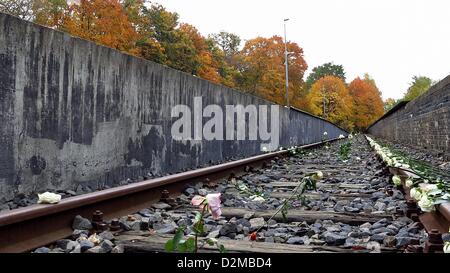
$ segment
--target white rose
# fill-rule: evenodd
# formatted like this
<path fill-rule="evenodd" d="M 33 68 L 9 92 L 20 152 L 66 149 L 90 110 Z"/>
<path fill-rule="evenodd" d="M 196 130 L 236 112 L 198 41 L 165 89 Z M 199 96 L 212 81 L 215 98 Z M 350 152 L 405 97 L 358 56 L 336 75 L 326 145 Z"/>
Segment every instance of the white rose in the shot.
<path fill-rule="evenodd" d="M 444 253 L 448 253 L 446 254 L 450 253 L 450 242 L 445 242 L 443 249 Z"/>
<path fill-rule="evenodd" d="M 38 203 L 48 204 L 52 204 L 59 203 L 61 200 L 61 195 L 53 193 L 47 192 L 46 192 L 42 194 L 38 194 Z"/>
<path fill-rule="evenodd" d="M 100 244 L 101 240 L 97 234 L 95 233 L 89 237 L 88 240 L 94 244 L 95 245 L 96 245 Z"/>
<path fill-rule="evenodd" d="M 421 200 L 422 196 L 422 194 L 420 190 L 416 188 L 412 188 L 410 191 L 410 196 L 417 201 Z"/>
<path fill-rule="evenodd" d="M 434 209 L 434 204 L 433 200 L 432 200 L 425 194 L 423 194 L 422 197 L 418 203 L 418 204 L 422 211 L 427 212 L 433 211 Z"/>
<path fill-rule="evenodd" d="M 317 171 L 316 173 L 311 176 L 312 179 L 317 181 L 323 178 L 323 173 L 321 171 Z"/>
<path fill-rule="evenodd" d="M 390 167 L 391 165 L 392 167 L 393 163 L 392 159 L 387 159 L 387 163 Z"/>
<path fill-rule="evenodd" d="M 407 179 L 405 182 L 405 185 L 409 188 L 411 188 L 413 184 L 413 181 L 411 179 Z"/>
<path fill-rule="evenodd" d="M 323 135 L 326 136 L 327 134 L 327 132 L 324 132 Z"/>
<path fill-rule="evenodd" d="M 352 136 L 354 135 L 350 134 L 348 136 L 349 139 L 352 139 L 354 137 Z"/>
<path fill-rule="evenodd" d="M 257 195 L 253 195 L 248 198 L 251 200 L 257 202 L 263 202 L 266 200 L 262 197 Z"/>
<path fill-rule="evenodd" d="M 422 191 L 426 193 L 429 193 L 427 192 L 438 190 L 437 185 L 434 184 L 422 183 L 419 185 Z"/>
<path fill-rule="evenodd" d="M 340 134 L 338 138 L 341 139 L 345 138 L 344 137 L 344 135 Z"/>
<path fill-rule="evenodd" d="M 398 186 L 401 185 L 401 180 L 399 176 L 395 175 L 392 177 L 392 180 L 394 184 L 394 185 Z"/>

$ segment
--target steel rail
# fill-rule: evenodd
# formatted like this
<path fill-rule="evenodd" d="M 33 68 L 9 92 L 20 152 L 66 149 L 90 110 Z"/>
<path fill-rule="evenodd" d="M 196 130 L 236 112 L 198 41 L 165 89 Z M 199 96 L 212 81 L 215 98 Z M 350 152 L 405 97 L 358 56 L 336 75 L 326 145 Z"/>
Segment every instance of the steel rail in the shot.
<path fill-rule="evenodd" d="M 81 195 L 63 199 L 57 204 L 38 204 L 12 210 L 0 214 L 0 253 L 15 252 L 25 252 L 41 246 L 46 245 L 60 239 L 70 236 L 72 232 L 72 223 L 75 216 L 80 215 L 89 218 L 97 210 L 102 211 L 104 219 L 108 220 L 135 212 L 148 207 L 152 204 L 159 201 L 163 190 L 167 190 L 173 195 L 180 192 L 183 187 L 188 183 L 196 180 L 201 181 L 207 178 L 211 181 L 226 177 L 232 173 L 243 172 L 247 166 L 260 166 L 264 162 L 279 156 L 284 156 L 288 154 L 288 149 L 259 155 L 234 161 L 162 177 Z M 322 145 L 339 139 L 336 138 L 321 142 L 297 147 L 304 149 Z"/>

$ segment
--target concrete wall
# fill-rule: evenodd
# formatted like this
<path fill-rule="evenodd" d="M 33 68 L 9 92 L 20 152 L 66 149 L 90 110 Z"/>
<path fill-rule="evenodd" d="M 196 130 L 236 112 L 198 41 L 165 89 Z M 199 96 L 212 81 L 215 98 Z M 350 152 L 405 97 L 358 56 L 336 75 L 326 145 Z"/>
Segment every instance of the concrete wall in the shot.
<path fill-rule="evenodd" d="M 412 101 L 403 105 L 397 109 L 389 112 L 367 129 L 370 134 L 409 146 L 415 147 L 429 151 L 450 155 L 450 75 L 434 86 L 426 93 Z"/>
<path fill-rule="evenodd" d="M 96 189 L 115 185 L 127 178 L 137 178 L 150 172 L 160 175 L 230 158 L 245 157 L 260 153 L 260 141 L 175 141 L 171 135 L 171 127 L 176 118 L 171 118 L 171 110 L 174 105 L 183 104 L 193 107 L 193 97 L 202 96 L 204 106 L 209 104 L 228 105 L 270 105 L 268 101 L 223 87 L 158 64 L 123 54 L 117 51 L 0 13 L 0 198 L 11 198 L 16 192 L 31 192 L 46 189 L 74 189 L 82 183 Z M 332 124 L 302 112 L 281 107 L 279 122 L 281 131 L 280 144 L 284 146 L 307 144 L 320 141 L 324 131 L 328 131 L 328 138 L 333 138 L 345 132 Z"/>

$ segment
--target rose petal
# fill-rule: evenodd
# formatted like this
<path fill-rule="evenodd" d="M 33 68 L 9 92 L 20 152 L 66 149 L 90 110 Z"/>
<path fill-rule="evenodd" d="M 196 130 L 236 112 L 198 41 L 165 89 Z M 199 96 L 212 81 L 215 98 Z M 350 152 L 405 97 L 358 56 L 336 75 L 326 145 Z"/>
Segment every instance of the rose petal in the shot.
<path fill-rule="evenodd" d="M 220 206 L 221 201 L 220 199 L 221 193 L 217 193 L 213 194 L 209 194 L 206 196 L 207 202 L 208 200 L 208 205 L 213 208 L 221 207 Z"/>
<path fill-rule="evenodd" d="M 215 209 L 210 208 L 210 210 L 211 214 L 214 219 L 218 219 L 221 215 L 222 213 L 220 207 L 219 208 L 215 208 Z"/>
<path fill-rule="evenodd" d="M 199 196 L 197 195 L 193 197 L 191 201 L 192 205 L 197 206 L 201 205 L 204 202 L 205 198 L 206 197 Z"/>

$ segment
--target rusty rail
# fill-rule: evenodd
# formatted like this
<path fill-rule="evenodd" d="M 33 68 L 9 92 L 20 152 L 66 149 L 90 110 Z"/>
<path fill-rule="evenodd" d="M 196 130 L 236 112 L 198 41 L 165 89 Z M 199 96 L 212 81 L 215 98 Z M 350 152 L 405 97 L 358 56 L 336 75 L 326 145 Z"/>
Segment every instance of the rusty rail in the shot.
<path fill-rule="evenodd" d="M 135 212 L 147 207 L 160 200 L 163 191 L 166 190 L 173 195 L 181 191 L 186 184 L 193 181 L 216 180 L 245 171 L 246 166 L 259 167 L 266 161 L 279 156 L 284 156 L 288 154 L 288 150 L 283 150 L 234 161 L 181 173 L 175 174 L 100 191 L 64 199 L 59 204 L 49 205 L 38 204 L 16 209 L 0 214 L 0 253 L 15 252 L 24 252 L 53 242 L 59 239 L 67 237 L 72 233 L 72 223 L 75 216 L 80 215 L 90 218 L 96 210 L 102 211 L 104 219 L 108 220 Z M 298 148 L 310 148 L 337 140 L 338 138 L 302 146 Z"/>

